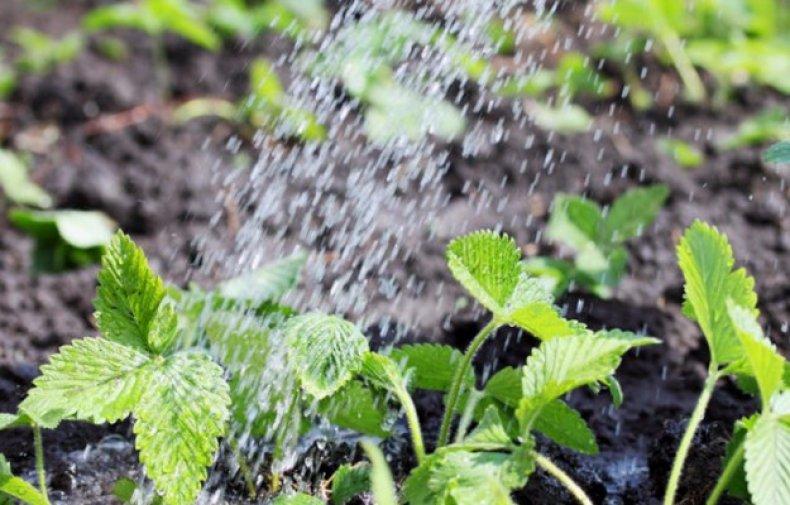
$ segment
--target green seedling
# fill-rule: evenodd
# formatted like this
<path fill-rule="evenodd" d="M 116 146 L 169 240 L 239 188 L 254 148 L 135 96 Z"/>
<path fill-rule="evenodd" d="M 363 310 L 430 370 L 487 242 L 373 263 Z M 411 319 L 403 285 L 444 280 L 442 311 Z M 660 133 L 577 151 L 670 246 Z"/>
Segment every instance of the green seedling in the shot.
<path fill-rule="evenodd" d="M 18 500 L 27 505 L 50 505 L 47 497 L 26 481 L 13 475 L 10 465 L 3 455 L 0 453 L 0 502 L 6 503 L 5 499 L 12 500 Z M 8 501 L 9 505 L 14 501 Z"/>
<path fill-rule="evenodd" d="M 738 376 L 742 384 L 753 384 L 750 388 L 760 396 L 762 407 L 760 412 L 737 423 L 723 472 L 707 503 L 714 505 L 729 487 L 736 495 L 747 492 L 755 505 L 786 503 L 790 497 L 790 398 L 784 378 L 787 362 L 763 334 L 758 323 L 757 296 L 754 290 L 754 279 L 742 268 L 735 270 L 732 249 L 726 237 L 707 224 L 697 221 L 687 229 L 678 247 L 678 261 L 685 280 L 684 314 L 700 326 L 710 351 L 708 374 L 702 392 L 692 413 L 676 454 L 665 493 L 664 505 L 674 504 L 682 471 L 695 433 L 704 416 L 705 411 L 718 381 L 728 375 Z M 741 489 L 745 472 L 746 489 Z"/>
<path fill-rule="evenodd" d="M 314 315 L 292 327 L 293 348 L 303 366 L 297 369 L 304 387 L 315 392 L 332 394 L 330 390 L 339 387 L 339 380 L 358 380 L 395 398 L 404 412 L 418 465 L 402 485 L 403 500 L 396 499 L 394 483 L 380 451 L 367 441 L 362 443 L 372 465 L 344 466 L 332 477 L 333 504 L 341 504 L 366 489 L 371 489 L 378 503 L 424 505 L 439 503 L 475 504 L 480 503 L 511 504 L 510 492 L 523 486 L 537 465 L 558 479 L 580 503 L 592 504 L 582 489 L 561 469 L 535 450 L 534 431 L 538 431 L 562 444 L 589 454 L 597 451 L 596 439 L 580 415 L 560 399 L 567 393 L 581 386 L 619 388 L 613 375 L 624 353 L 633 348 L 658 342 L 654 339 L 618 330 L 592 332 L 579 322 L 562 318 L 543 282 L 526 274 L 518 247 L 510 237 L 483 230 L 454 240 L 447 249 L 447 261 L 454 276 L 479 303 L 491 311 L 492 317 L 463 354 L 451 347 L 433 344 L 415 344 L 394 348 L 388 355 L 368 351 L 364 337 L 350 346 L 345 337 L 334 337 L 335 344 L 326 348 L 322 343 L 332 335 L 344 335 L 335 328 L 350 324 L 332 316 Z M 477 390 L 471 365 L 481 345 L 501 326 L 515 326 L 542 340 L 521 369 L 505 368 L 491 378 L 482 390 Z M 410 389 L 445 392 L 445 413 L 435 451 L 428 455 Z M 449 439 L 455 418 L 461 415 L 452 444 Z M 359 416 L 369 415 L 360 408 Z M 320 350 L 320 356 L 307 356 Z"/>
<path fill-rule="evenodd" d="M 405 60 L 411 49 L 417 45 L 437 48 L 437 32 L 433 26 L 422 22 L 403 12 L 393 11 L 345 27 L 337 36 L 330 47 L 314 55 L 311 67 L 315 74 L 340 80 L 349 94 L 364 106 L 364 125 L 367 136 L 376 143 L 383 143 L 399 138 L 416 141 L 430 133 L 449 141 L 463 133 L 465 122 L 460 111 L 450 103 L 438 98 L 426 97 L 397 81 L 393 67 Z"/>
<path fill-rule="evenodd" d="M 16 27 L 11 33 L 11 41 L 20 47 L 22 52 L 15 61 L 15 65 L 19 73 L 43 74 L 50 71 L 57 66 L 70 61 L 77 57 L 84 47 L 84 40 L 81 33 L 71 33 L 59 39 L 53 38 L 42 32 L 26 27 Z"/>
<path fill-rule="evenodd" d="M 658 140 L 656 145 L 660 152 L 668 156 L 678 165 L 683 168 L 696 168 L 704 162 L 705 158 L 703 153 L 696 147 L 682 140 L 669 138 L 663 138 Z"/>
<path fill-rule="evenodd" d="M 98 262 L 101 258 L 104 248 L 109 242 L 116 227 L 115 223 L 103 213 L 98 211 L 62 210 L 33 210 L 16 208 L 9 211 L 9 221 L 16 227 L 34 238 L 35 242 L 32 261 L 32 270 L 37 273 L 55 273 L 74 268 L 78 268 Z"/>
<path fill-rule="evenodd" d="M 329 15 L 324 6 L 322 0 L 269 0 L 251 5 L 243 0 L 213 0 L 209 5 L 205 14 L 206 21 L 224 36 L 237 36 L 250 39 L 263 31 L 272 30 L 298 41 L 306 39 L 312 35 L 325 29 L 329 20 Z"/>
<path fill-rule="evenodd" d="M 28 416 L 22 413 L 14 414 L 0 413 L 0 431 L 16 428 L 30 428 L 33 432 L 35 464 L 38 483 L 38 489 L 12 474 L 10 466 L 4 456 L 0 453 L 0 503 L 5 503 L 5 498 L 19 500 L 23 503 L 30 505 L 50 505 L 47 488 L 44 461 L 43 443 L 41 431 L 41 427 Z"/>
<path fill-rule="evenodd" d="M 0 185 L 7 199 L 13 204 L 43 208 L 49 208 L 54 204 L 50 195 L 38 185 L 30 179 L 28 167 L 23 158 L 11 151 L 0 148 Z"/>
<path fill-rule="evenodd" d="M 54 429 L 62 420 L 81 420 L 95 423 L 116 422 L 133 415 L 134 420 L 135 444 L 147 476 L 151 478 L 165 505 L 187 505 L 195 502 L 218 446 L 217 439 L 225 433 L 229 414 L 230 394 L 221 369 L 205 352 L 197 349 L 174 349 L 179 333 L 178 319 L 172 304 L 165 301 L 166 290 L 163 281 L 152 272 L 142 251 L 122 232 L 113 237 L 102 259 L 97 297 L 94 302 L 97 324 L 102 336 L 75 340 L 51 357 L 18 409 L 38 425 Z"/>
<path fill-rule="evenodd" d="M 688 54 L 682 39 L 687 30 L 688 14 L 683 0 L 616 0 L 612 2 L 598 2 L 598 11 L 604 21 L 611 22 L 636 34 L 643 34 L 656 39 L 660 44 L 682 79 L 688 99 L 694 102 L 703 101 L 706 97 L 705 87 Z"/>
<path fill-rule="evenodd" d="M 202 7 L 188 0 L 136 0 L 97 7 L 83 17 L 83 26 L 90 33 L 121 28 L 129 28 L 143 31 L 153 39 L 153 57 L 158 81 L 165 94 L 169 93 L 170 77 L 164 39 L 165 33 L 175 33 L 194 44 L 212 51 L 219 50 L 221 39 L 203 19 Z"/>
<path fill-rule="evenodd" d="M 569 247 L 574 253 L 573 262 L 541 257 L 528 260 L 525 267 L 529 273 L 545 280 L 550 284 L 555 295 L 559 296 L 570 288 L 572 284 L 576 284 L 604 298 L 610 297 L 613 289 L 619 282 L 626 268 L 628 255 L 625 244 L 628 240 L 639 235 L 654 221 L 669 193 L 668 187 L 658 184 L 650 186 L 632 189 L 623 194 L 606 209 L 583 197 L 561 194 L 555 195 L 546 234 L 548 238 Z"/>
<path fill-rule="evenodd" d="M 625 30 L 623 45 L 637 39 L 642 47 L 648 38 L 658 42 L 659 56 L 664 57 L 675 67 L 683 82 L 689 101 L 700 102 L 706 98 L 706 89 L 694 65 L 703 67 L 715 77 L 720 85 L 719 96 L 725 97 L 732 86 L 740 86 L 750 82 L 773 87 L 783 93 L 790 92 L 786 77 L 790 69 L 790 44 L 782 34 L 788 18 L 777 1 L 721 0 L 687 2 L 683 0 L 617 0 L 613 2 L 598 2 L 599 12 L 604 20 L 615 24 Z M 627 53 L 619 60 L 626 63 L 632 56 Z M 626 79 L 631 84 L 634 79 Z"/>
<path fill-rule="evenodd" d="M 257 129 L 265 128 L 287 137 L 298 138 L 306 142 L 325 140 L 326 134 L 325 127 L 319 123 L 315 116 L 309 111 L 294 105 L 286 93 L 271 63 L 262 58 L 254 60 L 250 67 L 250 97 L 237 103 L 215 98 L 200 98 L 187 101 L 174 111 L 174 121 L 181 123 L 199 117 L 214 116 Z"/>
<path fill-rule="evenodd" d="M 790 120 L 786 111 L 781 108 L 772 108 L 764 111 L 755 116 L 745 120 L 739 124 L 737 131 L 733 135 L 722 142 L 722 147 L 726 149 L 733 149 L 742 147 L 760 145 L 780 141 L 790 141 Z"/>

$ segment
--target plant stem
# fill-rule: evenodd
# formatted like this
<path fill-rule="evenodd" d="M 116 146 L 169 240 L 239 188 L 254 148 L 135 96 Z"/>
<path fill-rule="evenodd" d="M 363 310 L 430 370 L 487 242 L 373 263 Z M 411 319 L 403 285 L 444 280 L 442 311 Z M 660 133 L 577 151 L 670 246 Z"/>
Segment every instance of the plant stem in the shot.
<path fill-rule="evenodd" d="M 413 449 L 419 464 L 425 459 L 425 451 L 420 422 L 417 413 L 416 408 L 411 397 L 405 387 L 397 387 L 394 391 L 400 402 L 404 410 L 409 428 L 412 440 Z"/>
<path fill-rule="evenodd" d="M 661 40 L 682 80 L 686 89 L 687 96 L 692 102 L 697 103 L 703 101 L 706 96 L 705 88 L 699 75 L 684 48 L 681 40 L 674 31 L 667 29 L 661 35 Z"/>
<path fill-rule="evenodd" d="M 536 452 L 532 452 L 535 458 L 536 464 L 555 478 L 561 483 L 580 504 L 585 505 L 593 505 L 592 501 L 576 482 L 570 476 L 557 466 L 548 458 Z"/>
<path fill-rule="evenodd" d="M 480 330 L 469 345 L 463 357 L 461 362 L 457 367 L 455 371 L 448 395 L 437 444 L 437 449 L 448 443 L 450 429 L 463 383 L 464 378 L 471 366 L 474 358 L 477 352 L 488 336 L 498 328 L 499 322 L 494 318 Z"/>
<path fill-rule="evenodd" d="M 32 427 L 34 443 L 35 466 L 40 492 L 48 504 L 49 502 L 46 480 L 43 444 L 41 429 L 36 423 Z"/>
<path fill-rule="evenodd" d="M 239 467 L 239 470 L 245 482 L 245 484 L 249 497 L 254 500 L 257 495 L 257 491 L 254 479 L 246 457 L 241 451 L 237 441 L 235 437 L 229 437 L 228 442 L 233 454 L 235 460 Z"/>
<path fill-rule="evenodd" d="M 696 405 L 688 422 L 685 433 L 682 438 L 675 457 L 663 501 L 664 505 L 673 505 L 674 503 L 682 471 L 689 452 L 694 435 L 698 427 L 704 416 L 705 411 L 710 400 L 717 381 L 720 377 L 720 373 L 716 370 L 717 366 L 711 363 L 708 376 Z"/>
<path fill-rule="evenodd" d="M 706 505 L 716 505 L 727 487 L 730 481 L 742 462 L 744 457 L 744 444 L 742 441 L 738 446 L 736 452 L 732 454 L 723 472 L 719 478 L 717 483 L 706 502 Z"/>

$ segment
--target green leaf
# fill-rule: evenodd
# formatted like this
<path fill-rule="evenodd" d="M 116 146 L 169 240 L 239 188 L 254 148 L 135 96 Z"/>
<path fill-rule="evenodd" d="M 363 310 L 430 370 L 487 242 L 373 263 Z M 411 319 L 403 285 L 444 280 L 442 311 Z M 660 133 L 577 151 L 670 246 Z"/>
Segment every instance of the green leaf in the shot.
<path fill-rule="evenodd" d="M 389 355 L 391 359 L 400 364 L 404 372 L 408 376 L 410 386 L 420 389 L 445 392 L 449 389 L 455 370 L 462 358 L 461 352 L 447 345 L 424 343 L 426 344 L 410 344 L 394 348 Z M 472 383 L 475 379 L 471 369 L 467 381 Z"/>
<path fill-rule="evenodd" d="M 21 205 L 26 205 L 43 208 L 48 208 L 53 205 L 53 201 L 49 194 L 34 182 L 30 180 L 27 167 L 21 158 L 10 150 L 0 149 L 0 185 L 8 198 L 14 203 Z"/>
<path fill-rule="evenodd" d="M 479 231 L 455 239 L 449 245 L 446 252 L 448 265 L 453 275 L 476 300 L 495 314 L 501 314 L 519 282 L 521 274 L 521 253 L 513 239 L 505 235 L 490 231 Z"/>
<path fill-rule="evenodd" d="M 368 349 L 367 339 L 355 325 L 337 316 L 330 316 L 318 313 L 312 313 L 292 318 L 287 324 L 286 336 L 289 364 L 299 377 L 303 389 L 318 399 L 331 395 L 349 381 L 361 366 L 363 356 Z"/>
<path fill-rule="evenodd" d="M 0 453 L 0 500 L 6 494 L 21 501 L 26 504 L 31 505 L 49 505 L 49 501 L 34 487 L 23 479 L 16 477 L 12 474 L 10 465 L 4 456 Z"/>
<path fill-rule="evenodd" d="M 406 384 L 398 366 L 390 357 L 373 352 L 367 352 L 363 357 L 361 370 L 360 371 L 361 375 L 375 386 L 388 391 L 406 391 Z"/>
<path fill-rule="evenodd" d="M 324 505 L 323 501 L 310 495 L 303 493 L 295 493 L 297 494 L 285 495 L 279 495 L 273 500 L 272 505 Z"/>
<path fill-rule="evenodd" d="M 549 402 L 543 407 L 539 415 L 535 420 L 534 429 L 548 437 L 559 444 L 585 454 L 598 454 L 598 446 L 594 434 L 580 414 L 561 400 L 557 399 Z"/>
<path fill-rule="evenodd" d="M 523 487 L 528 477 L 534 470 L 534 460 L 531 455 L 531 444 L 515 448 L 512 454 L 496 452 L 474 452 L 455 450 L 452 445 L 444 448 L 428 457 L 405 481 L 403 491 L 409 505 L 434 505 L 438 503 L 452 503 L 458 505 L 476 505 L 483 503 L 494 505 L 510 505 L 514 503 L 509 497 L 511 490 Z"/>
<path fill-rule="evenodd" d="M 748 431 L 752 429 L 759 418 L 759 414 L 755 414 L 747 418 L 743 418 L 735 422 L 732 436 L 728 442 L 725 451 L 725 457 L 722 463 L 722 470 L 726 467 L 729 462 L 740 446 L 744 444 Z M 727 487 L 727 494 L 748 502 L 749 498 L 748 485 L 746 479 L 746 475 L 743 460 L 738 468 L 732 476 Z"/>
<path fill-rule="evenodd" d="M 698 148 L 687 142 L 678 139 L 666 138 L 658 139 L 656 143 L 658 150 L 670 157 L 679 167 L 690 169 L 697 167 L 703 163 L 705 159 L 704 154 Z"/>
<path fill-rule="evenodd" d="M 737 336 L 744 350 L 750 369 L 758 384 L 763 405 L 767 406 L 775 392 L 782 386 L 785 362 L 784 358 L 779 354 L 771 342 L 764 335 L 756 319 L 754 311 L 737 306 L 728 300 L 727 305 L 729 315 Z"/>
<path fill-rule="evenodd" d="M 584 258 L 584 266 L 586 271 L 599 271 L 608 269 L 608 262 L 605 251 L 601 250 L 598 244 L 598 237 L 604 224 L 604 220 L 600 208 L 596 203 L 584 198 L 558 192 L 552 203 L 552 208 L 546 234 L 549 239 L 563 243 L 575 251 L 578 256 Z M 577 258 L 577 267 L 580 262 Z"/>
<path fill-rule="evenodd" d="M 178 317 L 172 304 L 164 302 L 160 304 L 150 324 L 149 332 L 146 339 L 148 348 L 155 354 L 163 354 L 170 349 L 174 342 L 178 333 Z"/>
<path fill-rule="evenodd" d="M 360 443 L 367 456 L 371 463 L 370 482 L 373 497 L 376 505 L 397 505 L 398 501 L 395 486 L 391 472 L 382 452 L 373 442 L 363 440 Z"/>
<path fill-rule="evenodd" d="M 134 410 L 135 419 L 134 430 L 140 460 L 156 488 L 163 496 L 163 504 L 168 505 L 178 505 L 194 503 L 207 475 L 207 467 L 212 464 L 218 445 L 217 438 L 225 434 L 230 402 L 228 387 L 223 378 L 223 370 L 203 353 L 187 351 L 166 358 L 151 377 L 145 391 Z"/>
<path fill-rule="evenodd" d="M 531 427 L 532 423 L 545 405 L 551 401 L 580 386 L 602 382 L 615 372 L 620 363 L 622 355 L 633 347 L 655 343 L 654 339 L 646 338 L 634 338 L 633 334 L 616 331 L 583 334 L 550 340 L 544 342 L 532 352 L 523 368 L 522 387 L 523 396 L 519 403 L 517 415 L 523 427 Z"/>
<path fill-rule="evenodd" d="M 7 429 L 19 428 L 22 427 L 30 427 L 32 424 L 32 420 L 24 413 L 13 414 L 5 413 L 0 413 L 0 431 Z"/>
<path fill-rule="evenodd" d="M 754 291 L 754 279 L 749 276 L 744 269 L 732 270 L 734 260 L 731 247 L 725 236 L 721 234 L 714 228 L 700 221 L 695 221 L 686 231 L 677 248 L 678 262 L 685 279 L 685 297 L 683 309 L 685 314 L 699 324 L 711 350 L 712 358 L 716 363 L 725 364 L 738 359 L 742 356 L 743 351 L 727 312 L 726 301 L 731 298 L 735 304 L 756 315 L 756 308 L 757 297 Z"/>
<path fill-rule="evenodd" d="M 592 119 L 585 109 L 576 104 L 570 103 L 554 107 L 538 102 L 532 102 L 529 108 L 529 112 L 536 125 L 544 130 L 561 134 L 570 134 L 583 132 L 588 130 L 592 124 Z"/>
<path fill-rule="evenodd" d="M 257 303 L 269 300 L 277 301 L 287 292 L 296 286 L 300 272 L 306 261 L 307 256 L 300 253 L 266 265 L 251 272 L 223 282 L 217 286 L 217 292 L 224 297 L 236 300 L 245 300 Z"/>
<path fill-rule="evenodd" d="M 568 336 L 578 333 L 583 326 L 579 323 L 565 319 L 560 314 L 558 310 L 551 302 L 543 301 L 536 301 L 525 305 L 511 313 L 508 319 L 509 323 L 527 331 L 535 337 L 541 340 L 548 340 L 554 338 Z"/>
<path fill-rule="evenodd" d="M 351 380 L 333 394 L 321 400 L 318 407 L 319 413 L 327 418 L 332 424 L 367 435 L 381 438 L 385 438 L 391 433 L 383 427 L 387 414 L 386 402 L 358 380 Z"/>
<path fill-rule="evenodd" d="M 133 495 L 137 488 L 137 483 L 133 480 L 127 477 L 123 477 L 114 482 L 112 493 L 118 500 L 125 504 L 131 504 Z"/>
<path fill-rule="evenodd" d="M 118 421 L 128 416 L 149 385 L 151 358 L 135 349 L 103 338 L 83 338 L 62 347 L 59 352 L 51 357 L 49 363 L 41 367 L 42 374 L 33 381 L 33 387 L 19 408 L 39 424 L 48 428 L 54 428 L 61 420 L 72 417 L 97 423 Z"/>
<path fill-rule="evenodd" d="M 790 142 L 786 141 L 780 142 L 773 145 L 764 151 L 762 157 L 763 161 L 767 163 L 786 164 L 790 163 Z"/>
<path fill-rule="evenodd" d="M 669 194 L 669 188 L 663 184 L 656 184 L 651 186 L 633 188 L 627 191 L 615 200 L 604 219 L 604 237 L 609 243 L 622 244 L 628 239 L 640 235 L 646 227 L 654 221 Z"/>
<path fill-rule="evenodd" d="M 102 267 L 98 275 L 98 283 L 97 296 L 94 302 L 98 327 L 105 338 L 143 350 L 147 349 L 147 341 L 152 322 L 156 315 L 159 305 L 165 294 L 164 283 L 151 269 L 143 252 L 124 232 L 117 232 L 108 246 L 102 259 Z"/>
<path fill-rule="evenodd" d="M 362 493 L 370 490 L 370 478 L 371 468 L 369 464 L 365 463 L 359 463 L 354 465 L 344 464 L 337 469 L 331 478 L 332 484 L 331 493 L 333 505 L 344 505 L 358 495 Z"/>
<path fill-rule="evenodd" d="M 495 407 L 489 406 L 485 411 L 481 420 L 476 427 L 464 440 L 464 444 L 473 444 L 477 443 L 484 444 L 491 444 L 506 445 L 512 442 L 511 437 L 509 436 Z"/>
<path fill-rule="evenodd" d="M 745 465 L 748 487 L 754 505 L 774 505 L 782 503 L 790 503 L 790 425 L 786 422 L 770 416 L 762 416 L 746 436 L 745 449 Z"/>
<path fill-rule="evenodd" d="M 511 407 L 516 407 L 522 395 L 522 371 L 513 367 L 505 367 L 490 378 L 487 382 L 484 388 L 484 393 L 488 396 L 494 398 Z"/>

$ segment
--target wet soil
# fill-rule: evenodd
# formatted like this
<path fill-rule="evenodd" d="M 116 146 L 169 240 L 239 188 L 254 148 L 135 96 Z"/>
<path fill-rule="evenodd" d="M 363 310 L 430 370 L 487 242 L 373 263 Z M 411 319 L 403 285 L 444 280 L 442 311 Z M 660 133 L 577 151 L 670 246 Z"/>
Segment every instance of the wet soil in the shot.
<path fill-rule="evenodd" d="M 596 124 L 589 133 L 570 136 L 549 135 L 530 125 L 511 129 L 509 136 L 469 156 L 458 146 L 450 146 L 450 167 L 440 184 L 451 200 L 438 212 L 420 255 L 395 265 L 425 284 L 425 290 L 392 309 L 407 324 L 415 314 L 421 322 L 407 338 L 440 340 L 463 348 L 485 319 L 475 307 L 455 310 L 461 293 L 444 267 L 443 248 L 452 236 L 468 230 L 499 225 L 518 239 L 526 255 L 566 253 L 541 238 L 554 192 L 582 193 L 604 204 L 634 185 L 661 181 L 671 188 L 669 201 L 654 225 L 630 245 L 629 272 L 610 301 L 576 293 L 559 300 L 568 313 L 595 328 L 614 327 L 650 333 L 665 343 L 626 357 L 618 374 L 626 399 L 621 409 L 612 409 L 607 396 L 579 390 L 569 399 L 598 434 L 601 455 L 581 458 L 541 440 L 542 445 L 590 494 L 596 503 L 658 504 L 679 436 L 703 381 L 708 358 L 697 327 L 681 315 L 682 281 L 673 250 L 683 229 L 697 218 L 713 223 L 729 235 L 738 260 L 756 277 L 763 325 L 782 350 L 788 351 L 790 236 L 787 180 L 760 162 L 758 149 L 720 152 L 714 142 L 732 132 L 740 120 L 770 105 L 790 106 L 788 99 L 764 90 L 746 90 L 724 109 L 693 108 L 670 98 L 647 113 L 634 112 L 625 101 L 584 101 Z M 133 32 L 118 32 L 131 49 L 127 62 L 108 62 L 92 45 L 76 60 L 44 76 L 27 76 L 8 102 L 0 104 L 0 145 L 33 152 L 33 177 L 53 195 L 59 207 L 102 209 L 145 248 L 155 269 L 172 282 L 205 281 L 206 271 L 197 269 L 205 241 L 225 241 L 233 220 L 211 221 L 227 204 L 213 168 L 234 163 L 225 145 L 236 132 L 232 126 L 214 121 L 198 121 L 179 127 L 168 122 L 167 107 L 186 97 L 205 94 L 240 98 L 246 86 L 245 66 L 255 54 L 279 55 L 286 43 L 272 37 L 227 48 L 214 56 L 171 37 L 166 44 L 172 79 L 166 99 L 154 76 L 149 40 Z M 0 219 L 0 412 L 12 412 L 49 355 L 71 339 L 96 333 L 91 317 L 96 268 L 36 277 L 29 275 L 31 240 L 8 225 L 2 212 Z M 139 476 L 127 423 L 105 428 L 66 422 L 61 428 L 45 434 L 48 468 L 55 496 L 65 503 L 113 503 L 110 490 L 119 475 Z M 729 381 L 721 381 L 693 447 L 679 494 L 685 504 L 701 504 L 714 482 L 733 422 L 757 406 Z M 57 16 L 23 7 L 23 0 L 0 3 L 0 29 L 23 23 L 59 35 L 76 26 L 79 15 L 95 2 L 68 3 Z M 534 341 L 503 329 L 483 350 L 480 368 L 522 364 Z M 655 150 L 656 131 L 692 142 L 708 155 L 704 165 L 684 171 Z M 0 433 L 0 449 L 19 474 L 32 473 L 30 434 L 15 430 Z M 520 503 L 549 504 L 570 503 L 570 496 L 539 471 L 516 497 Z M 436 430 L 441 412 L 440 399 L 428 394 L 419 398 L 420 415 L 428 432 Z M 581 22 L 580 7 L 570 3 L 560 9 L 560 29 L 572 34 Z M 345 457 L 360 457 L 351 447 L 322 448 L 326 474 Z M 506 104 L 483 114 L 479 127 L 493 131 L 510 116 Z M 650 75 L 672 94 L 678 80 L 670 73 L 654 69 Z M 408 451 L 393 451 L 393 466 L 403 475 L 410 463 Z M 373 308 L 387 307 L 392 301 L 371 296 Z M 383 216 L 374 225 L 382 229 L 396 225 Z M 475 206 L 483 197 L 502 205 Z M 386 342 L 372 326 L 374 340 Z"/>

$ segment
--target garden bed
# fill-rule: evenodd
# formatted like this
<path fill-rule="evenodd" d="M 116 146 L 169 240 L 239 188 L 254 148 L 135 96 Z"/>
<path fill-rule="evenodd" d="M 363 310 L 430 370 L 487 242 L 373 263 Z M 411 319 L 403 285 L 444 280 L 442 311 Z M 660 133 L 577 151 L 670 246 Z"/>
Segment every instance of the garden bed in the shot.
<path fill-rule="evenodd" d="M 628 273 L 611 300 L 575 293 L 559 300 L 570 316 L 594 328 L 613 327 L 654 335 L 664 343 L 626 356 L 618 375 L 626 399 L 619 409 L 612 408 L 607 397 L 579 391 L 569 398 L 599 437 L 600 455 L 579 456 L 542 441 L 546 451 L 578 481 L 596 503 L 658 503 L 682 429 L 703 384 L 708 356 L 698 328 L 681 314 L 682 280 L 674 251 L 682 231 L 696 218 L 712 223 L 729 236 L 736 256 L 756 279 L 762 323 L 779 347 L 786 352 L 790 312 L 790 221 L 787 179 L 760 161 L 758 149 L 718 151 L 713 142 L 732 133 L 740 120 L 770 105 L 790 105 L 786 97 L 763 90 L 743 92 L 721 109 L 658 105 L 645 114 L 634 112 L 626 102 L 613 99 L 584 103 L 596 126 L 587 133 L 564 136 L 511 124 L 506 105 L 479 116 L 481 128 L 493 131 L 502 120 L 510 135 L 471 156 L 450 144 L 448 169 L 439 186 L 450 197 L 448 205 L 438 209 L 431 228 L 411 232 L 426 243 L 417 257 L 396 260 L 391 269 L 404 278 L 412 275 L 426 286 L 395 305 L 380 293 L 370 292 L 369 309 L 405 325 L 417 320 L 407 339 L 440 341 L 463 349 L 485 320 L 474 308 L 456 309 L 461 288 L 454 286 L 442 254 L 449 239 L 463 232 L 500 225 L 531 255 L 564 253 L 541 237 L 555 192 L 583 194 L 604 205 L 635 185 L 659 182 L 669 185 L 670 197 L 653 226 L 631 243 Z M 200 265 L 202 249 L 217 250 L 233 236 L 234 227 L 217 173 L 233 163 L 233 155 L 224 147 L 234 128 L 219 121 L 201 120 L 177 127 L 170 124 L 153 77 L 147 38 L 135 32 L 120 33 L 132 51 L 125 63 L 109 63 L 90 47 L 73 62 L 44 77 L 27 76 L 9 102 L 0 104 L 0 143 L 34 148 L 33 178 L 52 194 L 59 207 L 103 210 L 144 248 L 157 272 L 173 283 L 208 282 L 213 275 Z M 28 273 L 32 240 L 0 219 L 0 412 L 13 412 L 48 356 L 72 339 L 96 333 L 91 317 L 97 267 L 33 277 Z M 110 490 L 119 476 L 138 476 L 129 425 L 91 427 L 81 423 L 68 423 L 44 436 L 53 497 L 65 503 L 114 503 Z M 197 95 L 244 96 L 247 65 L 252 55 L 277 57 L 285 43 L 272 38 L 210 54 L 176 38 L 167 38 L 167 55 L 173 66 L 169 105 Z M 693 446 L 679 494 L 685 504 L 703 503 L 712 485 L 734 422 L 758 405 L 728 380 L 717 391 Z M 24 23 L 57 35 L 74 26 L 86 5 L 70 5 L 53 20 L 47 12 L 32 12 L 16 0 L 0 4 L 0 30 Z M 656 134 L 669 132 L 700 147 L 707 156 L 701 167 L 683 170 L 655 149 Z M 484 350 L 480 364 L 499 358 L 497 366 L 522 364 L 533 344 L 529 338 L 504 330 Z M 32 441 L 23 429 L 0 434 L 0 449 L 20 475 L 33 473 Z M 524 503 L 547 504 L 571 502 L 567 494 L 540 471 L 516 497 Z M 441 399 L 427 394 L 418 400 L 419 413 L 428 434 L 436 434 L 441 414 Z M 328 474 L 353 448 L 325 449 L 322 466 Z M 566 31 L 573 33 L 580 22 L 579 8 L 566 7 L 557 14 Z M 375 323 L 366 332 L 380 345 L 392 343 Z M 409 224 L 382 218 L 374 221 L 375 232 Z M 286 228 L 282 241 L 297 244 L 296 230 Z M 676 79 L 666 70 L 650 68 L 656 79 Z M 476 206 L 481 194 L 502 205 Z M 256 149 L 246 140 L 242 150 L 254 157 Z"/>

